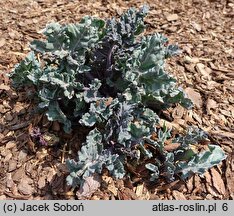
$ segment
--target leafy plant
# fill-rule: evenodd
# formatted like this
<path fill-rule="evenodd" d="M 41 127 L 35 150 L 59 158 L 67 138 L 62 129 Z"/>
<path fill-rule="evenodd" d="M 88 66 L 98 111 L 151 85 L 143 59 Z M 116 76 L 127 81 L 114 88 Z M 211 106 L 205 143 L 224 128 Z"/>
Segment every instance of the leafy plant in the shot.
<path fill-rule="evenodd" d="M 192 173 L 197 172 L 201 174 L 207 169 L 217 164 L 225 158 L 224 154 L 220 148 L 211 146 L 209 151 L 198 154 L 192 150 L 192 145 L 195 145 L 204 138 L 204 133 L 197 129 L 189 128 L 187 135 L 177 137 L 174 141 L 181 144 L 179 148 L 168 153 L 164 147 L 166 141 L 170 139 L 171 135 L 167 128 L 159 128 L 159 111 L 178 103 L 187 108 L 192 108 L 192 103 L 185 95 L 182 89 L 177 87 L 176 80 L 165 71 L 165 60 L 178 53 L 178 47 L 174 45 L 168 45 L 168 39 L 157 33 L 150 35 L 141 35 L 145 29 L 144 20 L 148 10 L 147 5 L 137 11 L 132 7 L 118 19 L 113 18 L 106 21 L 96 18 L 86 16 L 77 24 L 61 25 L 57 23 L 50 24 L 43 30 L 47 40 L 42 41 L 38 40 L 33 41 L 31 45 L 32 51 L 25 60 L 16 66 L 11 76 L 15 87 L 30 85 L 35 87 L 37 96 L 40 100 L 39 107 L 46 113 L 48 120 L 62 122 L 64 131 L 69 133 L 74 126 L 81 125 L 91 129 L 78 154 L 77 160 L 67 160 L 67 165 L 71 173 L 67 178 L 68 184 L 75 186 L 84 184 L 84 180 L 96 173 L 101 173 L 104 166 L 115 178 L 123 178 L 125 174 L 125 162 L 131 163 L 135 166 L 149 159 L 153 161 L 144 166 L 152 173 L 150 179 L 153 181 L 163 176 L 170 181 L 174 179 L 175 174 L 182 173 L 182 177 L 187 177 Z M 152 137 L 154 133 L 157 138 Z"/>

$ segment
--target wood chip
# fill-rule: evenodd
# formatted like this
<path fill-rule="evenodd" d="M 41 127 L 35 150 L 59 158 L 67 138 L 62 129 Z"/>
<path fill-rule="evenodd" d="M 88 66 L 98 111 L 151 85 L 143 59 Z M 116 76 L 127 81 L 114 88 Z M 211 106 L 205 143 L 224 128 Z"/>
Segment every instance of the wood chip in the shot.
<path fill-rule="evenodd" d="M 114 196 L 117 196 L 118 188 L 117 188 L 115 183 L 113 179 L 112 178 L 107 176 L 104 176 L 102 177 L 103 183 L 104 181 L 107 186 L 107 189 L 112 193 L 113 193 Z"/>
<path fill-rule="evenodd" d="M 89 177 L 87 177 L 84 182 L 80 187 L 78 191 L 76 193 L 76 197 L 77 195 L 78 199 L 85 199 L 90 198 L 93 193 L 100 187 L 100 179 L 96 176 L 97 177 L 91 176 Z"/>
<path fill-rule="evenodd" d="M 180 19 L 178 18 L 180 17 L 176 14 L 170 14 L 166 16 L 167 21 L 170 21 L 168 22 L 173 21 Z"/>
<path fill-rule="evenodd" d="M 46 184 L 46 179 L 45 181 L 46 177 L 47 176 L 42 176 L 40 177 L 39 178 L 39 179 L 37 183 L 38 185 L 39 190 L 40 189 L 44 188 Z"/>
<path fill-rule="evenodd" d="M 211 171 L 213 185 L 216 189 L 221 195 L 224 195 L 226 191 L 224 183 L 220 174 L 215 168 L 212 168 Z"/>
<path fill-rule="evenodd" d="M 199 58 L 193 57 L 195 58 L 188 57 L 190 56 L 185 56 L 184 58 L 184 62 L 189 64 L 194 63 L 194 64 L 199 63 Z"/>
<path fill-rule="evenodd" d="M 118 190 L 118 198 L 121 200 L 138 200 L 138 198 L 136 194 L 130 189 L 128 188 L 123 188 L 125 189 Z"/>
<path fill-rule="evenodd" d="M 117 196 L 118 189 L 116 187 L 114 183 L 113 184 L 109 184 L 107 188 L 111 193 L 113 193 L 114 196 Z"/>
<path fill-rule="evenodd" d="M 194 187 L 193 194 L 199 194 L 204 191 L 201 190 L 203 190 L 201 180 L 201 178 L 196 174 L 194 177 Z"/>
<path fill-rule="evenodd" d="M 24 169 L 22 168 L 24 167 L 21 167 L 17 170 L 16 170 L 12 176 L 13 181 L 16 182 L 20 182 L 23 177 L 24 177 L 25 173 Z"/>
<path fill-rule="evenodd" d="M 13 120 L 14 116 L 13 118 L 13 115 L 9 112 L 5 114 L 5 120 L 9 122 Z"/>
<path fill-rule="evenodd" d="M 19 162 L 26 161 L 27 153 L 26 151 L 22 150 L 19 152 L 18 159 Z"/>
<path fill-rule="evenodd" d="M 10 189 L 14 186 L 14 183 L 12 179 L 11 173 L 7 173 L 6 176 L 6 187 Z"/>
<path fill-rule="evenodd" d="M 172 144 L 168 144 L 164 146 L 164 149 L 169 152 L 173 151 L 180 147 L 182 145 L 179 143 L 170 143 Z"/>
<path fill-rule="evenodd" d="M 234 180 L 233 182 L 234 176 L 234 165 L 233 167 L 234 161 L 234 154 L 233 156 L 233 160 L 230 156 L 229 159 L 228 161 L 227 159 L 226 164 L 227 168 L 225 173 L 227 181 L 227 185 L 226 185 L 228 189 L 231 196 L 234 197 Z M 229 161 L 231 160 L 232 164 L 231 162 L 231 165 Z"/>
<path fill-rule="evenodd" d="M 12 158 L 12 154 L 10 153 L 8 154 L 7 154 L 3 161 L 4 162 L 6 163 L 7 162 Z"/>
<path fill-rule="evenodd" d="M 177 200 L 187 200 L 186 197 L 183 195 L 184 194 L 176 190 L 173 190 L 172 193 L 173 197 Z"/>
<path fill-rule="evenodd" d="M 173 109 L 172 116 L 175 120 L 177 118 L 180 119 L 183 117 L 185 111 L 184 107 L 183 107 L 180 105 L 179 105 L 174 108 L 176 109 Z"/>
<path fill-rule="evenodd" d="M 12 141 L 8 141 L 10 142 L 7 142 L 5 148 L 7 149 L 11 149 L 15 147 L 16 147 L 16 143 Z"/>
<path fill-rule="evenodd" d="M 202 98 L 199 92 L 196 91 L 192 88 L 189 87 L 185 89 L 185 91 L 187 95 L 198 108 L 201 108 L 203 103 L 202 100 Z"/>
<path fill-rule="evenodd" d="M 29 122 L 24 122 L 8 127 L 10 130 L 18 130 L 26 127 L 31 123 Z"/>
<path fill-rule="evenodd" d="M 144 184 L 141 184 L 136 187 L 136 191 L 135 192 L 138 197 L 141 197 L 143 193 L 144 188 Z"/>
<path fill-rule="evenodd" d="M 6 40 L 4 38 L 0 38 L 0 47 L 2 47 L 6 44 Z"/>
<path fill-rule="evenodd" d="M 9 91 L 10 89 L 10 87 L 4 84 L 0 84 L 0 90 L 4 90 Z"/>
<path fill-rule="evenodd" d="M 212 184 L 211 176 L 209 172 L 210 171 L 206 171 L 203 175 L 206 181 L 206 185 L 207 184 L 211 186 Z"/>
<path fill-rule="evenodd" d="M 23 194 L 24 195 L 31 195 L 33 191 L 33 189 L 31 185 L 29 185 L 28 181 L 26 179 L 22 179 L 20 183 L 18 185 L 18 189 L 19 193 Z"/>
<path fill-rule="evenodd" d="M 6 200 L 7 199 L 5 195 L 1 195 L 0 198 L 0 200 Z"/>
<path fill-rule="evenodd" d="M 187 180 L 186 184 L 188 191 L 188 193 L 191 193 L 194 187 L 193 181 L 194 183 L 194 177 L 193 176 L 191 177 Z"/>
<path fill-rule="evenodd" d="M 222 137 L 228 137 L 234 139 L 234 133 L 233 132 L 229 132 L 221 130 L 216 130 L 214 131 L 209 131 L 211 134 L 218 135 Z"/>
<path fill-rule="evenodd" d="M 199 32 L 200 32 L 202 28 L 201 29 L 201 25 L 195 22 L 192 22 L 191 25 Z"/>
<path fill-rule="evenodd" d="M 10 160 L 9 163 L 8 172 L 12 172 L 13 171 L 17 168 L 17 164 L 16 160 Z"/>
<path fill-rule="evenodd" d="M 211 69 L 207 67 L 203 64 L 202 63 L 198 63 L 197 62 L 196 67 L 197 72 L 201 74 L 205 79 L 210 80 L 211 80 L 211 78 L 210 74 L 212 71 Z"/>
<path fill-rule="evenodd" d="M 24 196 L 20 195 L 16 195 L 6 191 L 4 191 L 4 194 L 11 198 L 15 199 L 24 200 L 29 200 L 31 197 L 31 195 Z"/>
<path fill-rule="evenodd" d="M 216 101 L 210 98 L 208 98 L 206 102 L 206 107 L 208 115 L 209 114 L 211 114 L 211 109 L 216 109 L 218 106 Z"/>

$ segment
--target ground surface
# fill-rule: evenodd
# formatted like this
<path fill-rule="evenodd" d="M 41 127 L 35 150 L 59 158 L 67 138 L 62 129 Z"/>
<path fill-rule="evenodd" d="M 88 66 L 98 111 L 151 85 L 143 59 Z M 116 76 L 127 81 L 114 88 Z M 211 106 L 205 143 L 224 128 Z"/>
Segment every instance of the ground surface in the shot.
<path fill-rule="evenodd" d="M 234 2 L 230 0 L 154 0 L 148 2 L 151 8 L 150 13 L 147 19 L 148 31 L 158 31 L 169 37 L 170 42 L 176 42 L 183 51 L 181 55 L 168 61 L 168 70 L 175 75 L 181 86 L 186 89 L 187 94 L 194 101 L 195 109 L 188 111 L 179 106 L 175 109 L 166 111 L 167 120 L 172 122 L 178 128 L 190 125 L 196 125 L 210 133 L 210 142 L 221 145 L 227 154 L 227 159 L 219 166 L 207 171 L 203 177 L 195 176 L 185 182 L 178 180 L 169 184 L 161 181 L 152 187 L 146 187 L 145 183 L 139 178 L 135 178 L 133 182 L 120 180 L 116 181 L 107 176 L 103 175 L 101 188 L 92 195 L 89 199 L 234 199 L 234 76 L 233 52 L 234 46 L 233 30 Z M 47 131 L 56 135 L 60 129 L 57 123 L 52 124 L 43 117 L 32 113 L 33 105 L 25 96 L 25 92 L 15 92 L 10 86 L 9 80 L 6 75 L 29 51 L 28 43 L 34 39 L 42 37 L 39 32 L 48 22 L 57 21 L 64 23 L 71 23 L 78 22 L 83 15 L 95 15 L 103 18 L 118 15 L 130 6 L 140 7 L 145 1 L 141 0 L 126 1 L 116 0 L 104 1 L 32 0 L 24 0 L 18 1 L 12 0 L 0 1 L 0 112 L 0 199 L 76 199 L 75 191 L 67 186 L 65 180 L 67 173 L 64 161 L 70 154 L 69 149 L 70 145 L 76 146 L 79 141 L 80 133 L 75 133 L 67 137 L 68 142 L 63 146 L 58 146 L 47 148 L 39 148 L 29 139 L 28 132 L 30 126 L 40 124 Z"/>

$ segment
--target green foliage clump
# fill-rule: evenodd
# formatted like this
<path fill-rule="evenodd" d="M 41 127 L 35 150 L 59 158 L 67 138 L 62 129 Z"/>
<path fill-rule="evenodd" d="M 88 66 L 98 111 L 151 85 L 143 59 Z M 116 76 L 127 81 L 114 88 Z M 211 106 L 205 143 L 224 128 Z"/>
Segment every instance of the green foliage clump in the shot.
<path fill-rule="evenodd" d="M 209 168 L 221 162 L 226 157 L 219 146 L 210 145 L 209 150 L 199 153 L 194 152 L 192 147 L 205 137 L 205 133 L 197 129 L 190 128 L 187 135 L 178 137 L 173 141 L 181 145 L 170 153 L 164 149 L 164 142 L 171 138 L 170 131 L 165 128 L 160 129 L 158 112 L 177 103 L 187 108 L 192 108 L 192 103 L 185 95 L 182 89 L 178 88 L 175 79 L 165 71 L 165 60 L 169 57 L 178 53 L 178 47 L 174 45 L 168 45 L 168 39 L 157 33 L 150 35 L 142 35 L 145 28 L 144 21 L 148 9 L 146 6 L 137 11 L 131 8 L 118 19 L 113 18 L 106 21 L 96 18 L 86 16 L 77 24 L 61 25 L 57 23 L 50 24 L 44 29 L 45 41 L 36 40 L 31 43 L 32 51 L 27 58 L 17 65 L 11 76 L 15 87 L 26 85 L 34 85 L 39 101 L 39 107 L 44 110 L 50 121 L 58 121 L 63 124 L 64 132 L 70 132 L 74 125 L 81 125 L 91 129 L 78 154 L 78 160 L 67 160 L 67 165 L 71 173 L 67 178 L 68 184 L 75 186 L 82 183 L 86 178 L 96 173 L 101 173 L 104 166 L 108 169 L 111 175 L 117 178 L 122 178 L 126 174 L 125 167 L 126 161 L 134 166 L 146 161 L 145 167 L 151 174 L 151 181 L 156 180 L 161 175 L 169 180 L 173 180 L 175 175 L 182 173 L 181 177 L 186 178 L 193 173 L 201 174 Z M 152 139 L 152 134 L 157 134 L 157 139 Z M 36 57 L 39 53 L 40 60 Z M 146 162 L 150 158 L 150 163 Z"/>

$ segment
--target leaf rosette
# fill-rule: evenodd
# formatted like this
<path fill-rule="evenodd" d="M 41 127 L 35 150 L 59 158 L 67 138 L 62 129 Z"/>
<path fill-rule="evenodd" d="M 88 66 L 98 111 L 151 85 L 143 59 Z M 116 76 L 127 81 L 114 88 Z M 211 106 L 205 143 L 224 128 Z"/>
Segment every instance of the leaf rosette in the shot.
<path fill-rule="evenodd" d="M 35 86 L 37 96 L 39 100 L 38 107 L 44 111 L 50 121 L 57 121 L 63 124 L 64 131 L 68 133 L 76 126 L 81 126 L 91 129 L 78 154 L 77 160 L 67 160 L 67 165 L 71 174 L 67 178 L 67 183 L 74 186 L 82 184 L 85 179 L 97 173 L 101 174 L 103 167 L 106 167 L 110 174 L 117 178 L 123 178 L 126 172 L 125 167 L 126 160 L 136 166 L 149 159 L 152 161 L 144 166 L 152 173 L 150 178 L 153 182 L 163 175 L 169 181 L 174 180 L 175 174 L 181 174 L 182 178 L 187 178 L 193 173 L 203 174 L 207 169 L 220 163 L 226 157 L 219 146 L 210 145 L 208 150 L 198 154 L 192 150 L 192 146 L 198 144 L 206 135 L 196 128 L 189 128 L 187 135 L 177 137 L 175 142 L 181 144 L 171 152 L 164 149 L 165 144 L 171 137 L 170 131 L 165 128 L 159 129 L 159 116 L 160 110 L 180 104 L 186 108 L 191 108 L 192 104 L 181 88 L 177 86 L 176 80 L 165 70 L 165 63 L 166 59 L 178 53 L 178 47 L 174 45 L 168 45 L 168 39 L 157 33 L 150 35 L 142 35 L 145 29 L 144 18 L 147 14 L 149 8 L 145 6 L 138 11 L 132 7 L 121 15 L 119 19 L 113 18 L 105 21 L 97 18 L 86 16 L 77 24 L 60 25 L 59 23 L 51 23 L 43 30 L 46 40 L 36 40 L 31 43 L 32 52 L 20 63 L 16 66 L 11 75 L 13 85 L 17 88 L 27 85 Z M 156 139 L 151 135 L 156 133 Z"/>

